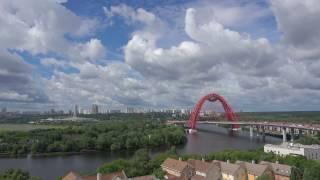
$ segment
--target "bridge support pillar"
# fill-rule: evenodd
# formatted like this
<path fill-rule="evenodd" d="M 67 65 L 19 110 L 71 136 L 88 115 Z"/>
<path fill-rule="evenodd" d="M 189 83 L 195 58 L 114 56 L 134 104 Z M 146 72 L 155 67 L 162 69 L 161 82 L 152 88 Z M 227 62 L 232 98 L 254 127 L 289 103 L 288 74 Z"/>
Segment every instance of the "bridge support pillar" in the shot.
<path fill-rule="evenodd" d="M 250 126 L 250 136 L 252 139 L 253 135 L 253 126 Z"/>
<path fill-rule="evenodd" d="M 265 126 L 262 126 L 262 136 L 264 142 L 265 140 Z"/>
<path fill-rule="evenodd" d="M 310 136 L 311 133 L 310 130 L 305 130 L 305 135 Z"/>
<path fill-rule="evenodd" d="M 282 128 L 282 129 L 283 142 L 286 142 L 286 132 L 285 128 Z"/>
<path fill-rule="evenodd" d="M 294 140 L 294 128 L 291 128 L 290 130 L 290 134 L 291 142 L 295 141 Z"/>

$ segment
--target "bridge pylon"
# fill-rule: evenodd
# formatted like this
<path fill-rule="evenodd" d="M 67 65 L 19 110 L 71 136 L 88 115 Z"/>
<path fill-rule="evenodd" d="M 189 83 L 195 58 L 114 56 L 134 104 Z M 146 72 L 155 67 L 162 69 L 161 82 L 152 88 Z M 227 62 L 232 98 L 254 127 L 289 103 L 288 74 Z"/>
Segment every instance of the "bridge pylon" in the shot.
<path fill-rule="evenodd" d="M 203 105 L 206 101 L 214 102 L 215 101 L 219 101 L 222 105 L 225 111 L 228 121 L 234 121 L 232 122 L 238 121 L 231 107 L 223 97 L 215 93 L 211 93 L 207 95 L 202 97 L 197 103 L 192 112 L 188 122 L 189 130 L 189 132 L 191 132 L 195 133 L 196 131 L 196 127 L 200 112 Z M 232 130 L 239 130 L 239 125 L 237 124 L 232 124 Z"/>

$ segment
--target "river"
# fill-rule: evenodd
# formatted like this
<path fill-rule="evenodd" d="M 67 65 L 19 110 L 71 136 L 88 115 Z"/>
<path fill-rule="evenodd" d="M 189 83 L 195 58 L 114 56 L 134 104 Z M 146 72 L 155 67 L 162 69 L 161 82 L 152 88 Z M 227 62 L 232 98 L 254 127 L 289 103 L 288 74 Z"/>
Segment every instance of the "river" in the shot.
<path fill-rule="evenodd" d="M 83 154 L 63 156 L 42 157 L 34 158 L 29 157 L 19 158 L 0 158 L 0 170 L 11 168 L 21 168 L 29 171 L 32 176 L 37 176 L 41 177 L 45 180 L 54 180 L 57 176 L 62 176 L 66 173 L 71 170 L 78 172 L 93 172 L 98 167 L 105 163 L 121 157 L 129 159 L 132 153 L 124 153 L 120 154 L 108 153 L 93 153 L 91 154 Z M 272 137 L 266 137 L 265 142 L 262 141 L 261 137 L 256 137 L 250 138 L 248 132 L 244 131 L 235 132 L 231 132 L 226 129 L 212 125 L 199 125 L 199 130 L 196 134 L 188 135 L 188 142 L 183 146 L 176 147 L 179 154 L 200 154 L 202 155 L 227 149 L 235 149 L 246 150 L 255 149 L 262 146 L 266 143 L 278 143 L 282 140 Z"/>

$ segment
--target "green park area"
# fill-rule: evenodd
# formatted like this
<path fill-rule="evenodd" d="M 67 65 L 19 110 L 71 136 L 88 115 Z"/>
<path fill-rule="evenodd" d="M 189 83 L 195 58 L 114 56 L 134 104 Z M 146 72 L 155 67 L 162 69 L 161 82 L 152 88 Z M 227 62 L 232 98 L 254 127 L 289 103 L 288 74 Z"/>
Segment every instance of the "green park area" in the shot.
<path fill-rule="evenodd" d="M 29 131 L 37 129 L 46 129 L 59 128 L 63 128 L 63 126 L 59 125 L 50 125 L 34 124 L 10 124 L 4 123 L 6 124 L 0 124 L 0 131 Z"/>

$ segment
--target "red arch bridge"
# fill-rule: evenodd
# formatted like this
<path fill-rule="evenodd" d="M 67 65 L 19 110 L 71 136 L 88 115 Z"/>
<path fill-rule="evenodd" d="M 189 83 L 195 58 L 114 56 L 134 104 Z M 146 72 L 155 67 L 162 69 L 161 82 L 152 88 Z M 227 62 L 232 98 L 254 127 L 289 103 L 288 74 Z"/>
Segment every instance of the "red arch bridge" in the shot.
<path fill-rule="evenodd" d="M 320 132 L 320 124 L 305 124 L 282 122 L 272 122 L 250 121 L 238 121 L 231 107 L 227 102 L 222 96 L 215 93 L 211 93 L 203 97 L 199 100 L 194 108 L 188 121 L 174 120 L 167 121 L 167 124 L 182 124 L 188 127 L 190 133 L 195 133 L 197 128 L 197 124 L 204 124 L 227 125 L 231 125 L 232 130 L 239 130 L 241 126 L 245 126 L 249 127 L 250 131 L 250 136 L 253 137 L 253 131 L 255 130 L 264 137 L 266 133 L 277 134 L 281 134 L 283 137 L 283 141 L 286 141 L 286 134 L 289 133 L 293 138 L 293 134 L 314 134 Z M 199 121 L 199 116 L 201 109 L 206 101 L 212 102 L 219 101 L 222 105 L 225 111 L 225 114 L 228 121 Z"/>

